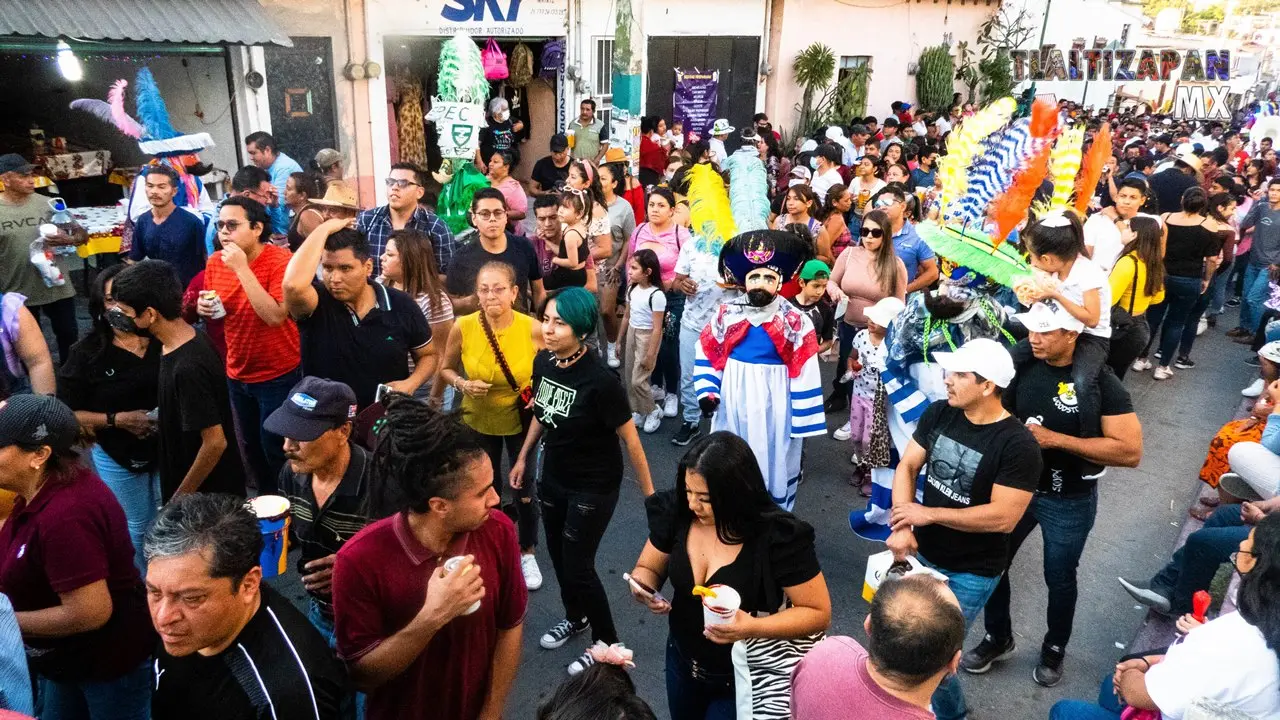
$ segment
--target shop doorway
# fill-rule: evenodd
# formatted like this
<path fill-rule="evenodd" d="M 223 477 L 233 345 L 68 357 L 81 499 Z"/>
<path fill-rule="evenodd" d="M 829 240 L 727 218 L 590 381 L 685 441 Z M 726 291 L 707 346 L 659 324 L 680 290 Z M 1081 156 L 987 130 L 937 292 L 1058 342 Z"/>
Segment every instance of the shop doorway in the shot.
<path fill-rule="evenodd" d="M 330 37 L 292 37 L 293 47 L 270 45 L 264 47 L 266 66 L 270 75 L 266 78 L 272 131 L 280 150 L 296 160 L 305 168 L 309 168 L 311 160 L 321 148 L 337 148 L 331 45 Z"/>
<path fill-rule="evenodd" d="M 674 68 L 697 68 L 703 71 L 720 71 L 716 117 L 727 118 L 737 129 L 749 125 L 755 112 L 760 48 L 760 38 L 755 36 L 697 37 L 653 36 L 648 39 L 647 81 L 645 114 L 660 116 L 669 120 L 672 116 L 675 79 Z"/>

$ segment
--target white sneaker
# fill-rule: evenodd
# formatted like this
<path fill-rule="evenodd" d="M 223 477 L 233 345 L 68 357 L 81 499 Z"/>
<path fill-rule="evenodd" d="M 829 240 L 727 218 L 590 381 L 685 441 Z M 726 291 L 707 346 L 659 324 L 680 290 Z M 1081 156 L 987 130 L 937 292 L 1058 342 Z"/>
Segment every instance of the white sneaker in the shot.
<path fill-rule="evenodd" d="M 1137 358 L 1130 367 L 1135 372 L 1144 372 L 1152 368 L 1152 362 L 1146 358 Z"/>
<path fill-rule="evenodd" d="M 1208 328 L 1208 322 L 1207 318 L 1203 317 L 1199 320 L 1196 331 L 1196 336 L 1199 336 L 1206 332 Z"/>
<path fill-rule="evenodd" d="M 855 452 L 851 455 L 850 460 L 851 464 L 855 465 L 859 465 L 861 462 L 860 454 L 857 452 Z"/>
<path fill-rule="evenodd" d="M 656 407 L 650 414 L 645 417 L 643 424 L 643 431 L 651 434 L 657 431 L 660 427 L 663 416 L 663 411 L 661 407 Z"/>
<path fill-rule="evenodd" d="M 527 589 L 531 591 L 539 589 L 543 583 L 543 577 L 535 557 L 533 554 L 522 554 L 521 559 L 521 567 Z"/>
<path fill-rule="evenodd" d="M 607 344 L 606 359 L 608 367 L 613 368 L 620 368 L 622 364 L 618 356 L 616 343 L 611 342 Z"/>
<path fill-rule="evenodd" d="M 632 415 L 633 423 L 638 427 L 642 426 L 644 422 L 644 417 L 641 413 L 637 412 L 633 412 Z"/>
<path fill-rule="evenodd" d="M 655 403 L 662 403 L 665 399 L 667 394 L 663 388 L 656 386 L 651 386 L 651 394 Z"/>
<path fill-rule="evenodd" d="M 1265 388 L 1265 381 L 1261 378 L 1257 378 L 1252 384 L 1241 391 L 1241 395 L 1248 398 L 1256 398 L 1260 396 Z"/>
<path fill-rule="evenodd" d="M 847 422 L 835 431 L 833 433 L 832 437 L 838 441 L 846 441 L 850 439 L 852 435 L 850 422 Z"/>
<path fill-rule="evenodd" d="M 679 409 L 679 399 L 677 395 L 673 394 L 668 394 L 665 398 L 662 407 L 662 413 L 664 418 L 673 418 L 677 416 Z"/>
<path fill-rule="evenodd" d="M 595 664 L 596 661 L 589 651 L 585 651 L 580 657 L 568 665 L 567 670 L 569 677 L 575 676 Z"/>
<path fill-rule="evenodd" d="M 1171 378 L 1174 374 L 1172 368 L 1165 366 L 1157 366 L 1153 374 L 1153 378 L 1158 381 L 1161 380 L 1165 380 Z"/>

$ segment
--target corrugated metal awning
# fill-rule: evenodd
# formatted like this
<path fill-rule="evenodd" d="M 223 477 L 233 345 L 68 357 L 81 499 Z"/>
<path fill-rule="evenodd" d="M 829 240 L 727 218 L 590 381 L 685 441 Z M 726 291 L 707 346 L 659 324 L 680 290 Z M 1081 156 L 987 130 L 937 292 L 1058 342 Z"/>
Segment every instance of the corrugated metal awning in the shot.
<path fill-rule="evenodd" d="M 102 41 L 121 40 L 181 43 L 221 43 L 254 45 L 270 43 L 291 46 L 288 34 L 267 18 L 257 0 L 201 0 L 194 2 L 165 0 L 0 0 L 0 35 L 40 36 Z"/>

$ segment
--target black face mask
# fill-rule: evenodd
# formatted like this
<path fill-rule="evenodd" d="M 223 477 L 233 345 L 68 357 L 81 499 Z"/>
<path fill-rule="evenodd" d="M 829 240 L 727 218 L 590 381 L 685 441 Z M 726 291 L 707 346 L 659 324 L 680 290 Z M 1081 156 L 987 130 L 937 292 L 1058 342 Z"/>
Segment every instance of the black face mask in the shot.
<path fill-rule="evenodd" d="M 134 335 L 140 337 L 149 338 L 151 334 L 148 328 L 139 328 L 136 323 L 136 319 L 127 315 L 118 308 L 112 308 L 106 312 L 105 318 L 109 326 L 116 330 Z"/>
<path fill-rule="evenodd" d="M 747 291 L 747 298 L 748 302 L 751 306 L 758 307 L 764 307 L 770 304 L 775 299 L 776 295 L 764 289 L 757 288 Z"/>

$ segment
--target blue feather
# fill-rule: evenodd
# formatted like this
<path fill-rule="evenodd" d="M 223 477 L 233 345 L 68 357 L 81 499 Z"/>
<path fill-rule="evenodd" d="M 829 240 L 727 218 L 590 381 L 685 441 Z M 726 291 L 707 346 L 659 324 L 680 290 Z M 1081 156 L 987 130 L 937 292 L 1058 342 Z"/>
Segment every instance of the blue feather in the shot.
<path fill-rule="evenodd" d="M 989 203 L 1012 183 L 1015 174 L 1025 163 L 1032 153 L 1033 146 L 1030 136 L 1030 118 L 1023 118 L 1014 122 L 1002 132 L 990 137 L 983 158 L 970 169 L 965 195 L 959 198 L 957 215 L 962 222 L 978 222 L 985 214 Z"/>
<path fill-rule="evenodd" d="M 725 163 L 725 170 L 730 174 L 729 196 L 731 210 L 738 233 L 766 229 L 771 207 L 767 195 L 767 177 L 764 165 L 756 152 L 739 152 L 732 153 Z"/>
<path fill-rule="evenodd" d="M 167 108 L 149 68 L 143 67 L 138 71 L 135 82 L 136 114 L 144 129 L 143 140 L 161 140 L 173 138 L 180 135 L 171 124 Z"/>

